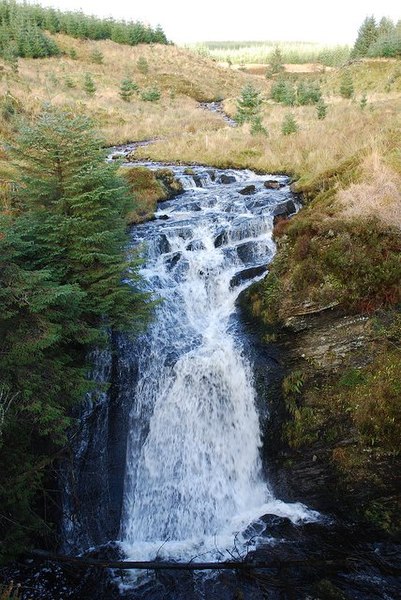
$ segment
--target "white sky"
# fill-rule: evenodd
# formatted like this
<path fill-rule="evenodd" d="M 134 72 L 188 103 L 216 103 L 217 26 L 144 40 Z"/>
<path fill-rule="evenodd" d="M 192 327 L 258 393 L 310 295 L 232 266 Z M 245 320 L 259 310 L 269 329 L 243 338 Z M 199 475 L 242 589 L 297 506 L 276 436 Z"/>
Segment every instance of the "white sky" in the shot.
<path fill-rule="evenodd" d="M 213 40 L 251 40 L 314 41 L 330 43 L 353 43 L 360 25 L 366 16 L 373 14 L 378 18 L 386 15 L 396 21 L 401 20 L 401 1 L 394 0 L 276 0 L 270 4 L 265 0 L 239 0 L 235 5 L 233 0 L 202 0 L 198 3 L 187 0 L 143 0 L 134 2 L 130 0 L 38 0 L 39 4 L 67 10 L 81 9 L 87 14 L 137 20 L 149 23 L 153 26 L 160 24 L 170 40 L 177 43 Z"/>

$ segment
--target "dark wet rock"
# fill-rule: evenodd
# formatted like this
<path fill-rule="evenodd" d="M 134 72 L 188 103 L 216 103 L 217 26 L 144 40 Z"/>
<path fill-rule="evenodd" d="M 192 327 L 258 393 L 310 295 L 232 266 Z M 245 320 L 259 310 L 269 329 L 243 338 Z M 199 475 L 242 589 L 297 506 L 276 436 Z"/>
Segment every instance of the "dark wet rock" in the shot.
<path fill-rule="evenodd" d="M 243 263 L 245 263 L 252 262 L 253 258 L 253 251 L 255 247 L 255 242 L 246 242 L 237 246 L 237 252 L 238 256 Z"/>
<path fill-rule="evenodd" d="M 170 270 L 178 263 L 181 257 L 181 253 L 180 252 L 176 252 L 171 255 L 172 256 L 166 257 L 165 261 L 166 267 Z"/>
<path fill-rule="evenodd" d="M 205 249 L 205 247 L 202 241 L 203 240 L 193 240 L 186 246 L 186 250 L 190 251 L 203 250 Z"/>
<path fill-rule="evenodd" d="M 251 195 L 255 193 L 256 191 L 256 186 L 254 185 L 249 185 L 240 190 L 239 189 L 239 193 L 243 195 Z"/>
<path fill-rule="evenodd" d="M 195 174 L 193 177 L 194 182 L 197 188 L 198 187 L 203 187 L 202 180 L 202 178 L 198 175 Z"/>
<path fill-rule="evenodd" d="M 296 209 L 295 204 L 293 200 L 285 200 L 287 201 L 281 203 L 277 205 L 273 211 L 273 216 L 288 216 L 295 213 Z"/>
<path fill-rule="evenodd" d="M 161 255 L 162 254 L 169 253 L 171 250 L 171 245 L 167 237 L 167 236 L 163 233 L 159 235 L 157 246 L 158 244 L 158 249 Z"/>
<path fill-rule="evenodd" d="M 287 200 L 283 202 L 276 206 L 273 212 L 273 224 L 276 225 L 280 220 L 285 219 L 296 212 L 295 204 L 293 200 Z"/>
<path fill-rule="evenodd" d="M 249 200 L 245 201 L 248 209 L 253 211 L 258 208 L 264 208 L 268 206 L 272 202 L 271 198 L 267 197 L 264 197 L 260 198 L 256 198 Z"/>
<path fill-rule="evenodd" d="M 155 219 L 160 220 L 167 220 L 171 217 L 170 216 L 166 214 L 161 214 L 163 215 L 157 215 L 156 214 Z"/>
<path fill-rule="evenodd" d="M 223 230 L 215 237 L 214 244 L 215 248 L 221 247 L 223 244 L 227 243 L 228 239 L 227 231 Z"/>
<path fill-rule="evenodd" d="M 234 176 L 230 175 L 222 174 L 220 177 L 220 183 L 225 184 L 229 184 L 234 183 L 236 182 L 236 178 Z"/>
<path fill-rule="evenodd" d="M 214 182 L 216 179 L 216 175 L 215 171 L 211 170 L 207 170 L 206 172 L 209 176 L 212 182 Z"/>
<path fill-rule="evenodd" d="M 279 189 L 285 185 L 278 181 L 274 180 L 268 180 L 264 182 L 264 187 L 268 189 Z"/>
<path fill-rule="evenodd" d="M 264 273 L 267 269 L 267 265 L 258 265 L 260 266 L 251 267 L 243 270 L 235 274 L 230 281 L 230 287 L 235 287 L 239 285 L 248 280 L 258 276 Z"/>

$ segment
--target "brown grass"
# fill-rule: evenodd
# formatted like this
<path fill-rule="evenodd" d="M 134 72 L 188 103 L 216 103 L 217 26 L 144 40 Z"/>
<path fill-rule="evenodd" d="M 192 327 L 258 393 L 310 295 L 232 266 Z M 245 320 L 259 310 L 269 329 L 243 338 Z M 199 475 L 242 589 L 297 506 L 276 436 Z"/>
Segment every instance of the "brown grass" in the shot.
<path fill-rule="evenodd" d="M 383 162 L 382 156 L 376 151 L 367 157 L 363 163 L 363 180 L 357 183 L 352 184 L 346 189 L 340 191 L 338 195 L 338 199 L 344 215 L 351 218 L 359 216 L 367 216 L 378 217 L 384 222 L 390 225 L 394 225 L 401 228 L 401 176 Z"/>

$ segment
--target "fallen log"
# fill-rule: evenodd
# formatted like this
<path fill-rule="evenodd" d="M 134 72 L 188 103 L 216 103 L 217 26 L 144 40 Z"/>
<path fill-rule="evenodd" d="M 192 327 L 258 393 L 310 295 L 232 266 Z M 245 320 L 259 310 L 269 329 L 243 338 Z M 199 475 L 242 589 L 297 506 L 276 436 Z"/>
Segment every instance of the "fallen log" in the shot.
<path fill-rule="evenodd" d="M 91 568 L 89 567 L 129 570 L 131 569 L 142 570 L 183 570 L 187 571 L 210 570 L 233 570 L 272 569 L 281 569 L 286 566 L 290 567 L 303 566 L 308 567 L 324 565 L 329 568 L 337 568 L 346 567 L 348 563 L 347 559 L 311 559 L 307 560 L 297 559 L 293 559 L 282 561 L 276 559 L 270 560 L 264 560 L 248 558 L 240 561 L 202 562 L 198 562 L 190 561 L 185 563 L 181 562 L 163 561 L 132 561 L 110 560 L 54 554 L 41 550 L 34 550 L 29 553 L 33 557 L 60 563 L 64 563 L 81 568 Z"/>

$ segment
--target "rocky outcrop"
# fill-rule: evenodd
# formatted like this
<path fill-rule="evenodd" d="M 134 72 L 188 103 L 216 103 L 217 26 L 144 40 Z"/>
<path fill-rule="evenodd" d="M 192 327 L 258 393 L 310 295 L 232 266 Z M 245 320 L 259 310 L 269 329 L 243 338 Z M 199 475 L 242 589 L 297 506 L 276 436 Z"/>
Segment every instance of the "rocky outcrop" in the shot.
<path fill-rule="evenodd" d="M 286 438 L 286 430 L 292 419 L 283 388 L 283 380 L 294 372 L 311 387 L 318 385 L 330 376 L 334 376 L 345 368 L 360 367 L 370 360 L 372 356 L 363 351 L 373 337 L 367 318 L 361 315 L 344 315 L 334 307 L 319 308 L 301 307 L 275 333 L 272 341 L 266 341 L 268 335 L 260 321 L 251 315 L 245 291 L 240 297 L 243 320 L 252 337 L 253 357 L 256 385 L 261 409 L 269 415 L 265 420 L 263 436 L 263 453 L 267 475 L 279 497 L 289 501 L 299 500 L 318 510 L 336 512 L 341 506 L 346 512 L 349 508 L 343 498 L 344 490 L 341 486 L 332 458 L 334 448 L 352 442 L 351 438 L 333 439 L 331 444 L 323 435 L 314 437 L 299 447 L 292 447 Z M 302 403 L 301 394 L 297 394 L 296 402 Z"/>

